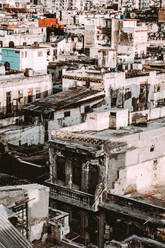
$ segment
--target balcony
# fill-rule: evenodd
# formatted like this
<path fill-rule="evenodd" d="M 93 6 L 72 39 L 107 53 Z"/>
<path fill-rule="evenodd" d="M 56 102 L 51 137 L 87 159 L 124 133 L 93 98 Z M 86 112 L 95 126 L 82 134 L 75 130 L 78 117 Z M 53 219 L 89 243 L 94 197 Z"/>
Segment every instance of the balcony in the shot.
<path fill-rule="evenodd" d="M 82 208 L 89 210 L 95 211 L 95 199 L 94 195 L 89 194 L 81 191 L 71 189 L 66 187 L 51 183 L 50 184 L 49 180 L 45 182 L 46 186 L 48 186 L 50 189 L 50 199 L 52 199 L 60 201 L 66 203 Z"/>

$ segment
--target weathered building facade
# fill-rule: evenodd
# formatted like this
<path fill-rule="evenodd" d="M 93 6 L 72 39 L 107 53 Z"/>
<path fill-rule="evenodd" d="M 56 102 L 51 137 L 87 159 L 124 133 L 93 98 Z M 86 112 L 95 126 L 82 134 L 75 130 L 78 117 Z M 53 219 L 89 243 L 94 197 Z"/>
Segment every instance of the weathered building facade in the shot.
<path fill-rule="evenodd" d="M 100 115 L 98 119 L 104 118 L 104 122 L 108 122 L 110 129 L 104 129 L 104 125 L 96 126 L 91 124 L 97 121 L 94 113 L 90 114 L 86 124 L 77 125 L 53 132 L 53 138 L 50 142 L 50 180 L 46 182 L 50 189 L 51 206 L 70 212 L 70 216 L 71 230 L 76 232 L 84 239 L 100 247 L 104 247 L 104 243 L 113 239 L 121 241 L 133 234 L 144 236 L 160 241 L 164 241 L 163 236 L 164 225 L 161 217 L 165 210 L 162 202 L 164 185 L 164 152 L 163 148 L 164 138 L 164 119 L 160 119 L 148 122 L 145 126 L 143 122 L 132 126 L 128 126 L 128 112 L 123 114 L 127 116 L 127 124 L 123 122 L 121 114 L 117 117 L 116 110 L 111 109 L 106 116 L 104 112 Z M 122 121 L 118 130 L 115 124 L 120 116 Z M 110 125 L 113 119 L 113 126 Z M 154 141 L 158 139 L 160 143 Z M 117 235 L 119 231 L 122 235 Z M 142 230 L 143 223 L 145 225 Z M 79 230 L 76 226 L 80 226 Z"/>
<path fill-rule="evenodd" d="M 1 100 L 0 107 L 0 111 L 3 115 L 15 113 L 23 108 L 24 105 L 28 103 L 32 102 L 37 99 L 43 98 L 51 94 L 52 92 L 52 80 L 50 75 L 44 74 L 36 74 L 31 70 L 27 71 L 26 71 L 25 76 L 24 73 L 15 73 L 7 75 L 1 75 L 0 78 L 0 94 Z"/>

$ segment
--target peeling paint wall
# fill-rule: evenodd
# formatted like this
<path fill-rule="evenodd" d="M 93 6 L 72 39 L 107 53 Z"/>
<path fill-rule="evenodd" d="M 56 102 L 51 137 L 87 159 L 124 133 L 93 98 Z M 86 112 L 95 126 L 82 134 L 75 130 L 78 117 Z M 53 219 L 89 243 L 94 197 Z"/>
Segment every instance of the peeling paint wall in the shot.
<path fill-rule="evenodd" d="M 0 204 L 2 204 L 8 207 L 14 206 L 16 202 L 20 202 L 26 200 L 28 197 L 29 201 L 27 201 L 28 205 L 28 212 L 27 216 L 28 220 L 29 238 L 29 239 L 32 243 L 32 241 L 42 239 L 44 225 L 47 225 L 48 217 L 49 195 L 49 188 L 38 184 L 28 184 L 30 185 L 12 186 L 0 187 Z"/>
<path fill-rule="evenodd" d="M 165 157 L 164 145 L 165 139 L 164 133 L 165 131 L 165 127 L 157 129 L 151 130 L 147 132 L 143 132 L 138 134 L 133 134 L 123 138 L 119 138 L 120 142 L 125 142 L 133 147 L 121 155 L 117 153 L 115 160 L 110 157 L 109 164 L 109 174 L 114 174 L 118 167 L 118 176 L 117 180 L 113 181 L 114 185 L 113 193 L 118 194 L 125 194 L 131 191 L 136 191 L 141 192 L 146 191 L 153 187 L 160 185 L 164 185 L 165 167 L 164 169 Z"/>
<path fill-rule="evenodd" d="M 32 101 L 36 100 L 37 89 L 41 93 L 41 97 L 44 97 L 44 93 L 47 92 L 48 95 L 50 95 L 52 90 L 52 81 L 51 76 L 46 74 L 44 75 L 39 75 L 28 77 L 26 77 L 22 74 L 14 74 L 12 75 L 6 76 L 1 76 L 0 79 L 0 102 L 1 104 L 0 111 L 6 114 L 7 110 L 6 108 L 7 102 L 7 93 L 11 91 L 11 112 L 17 109 L 22 109 L 23 105 L 28 103 L 28 96 L 30 90 L 32 93 Z"/>
<path fill-rule="evenodd" d="M 25 127 L 17 126 L 13 126 L 12 130 L 10 125 L 9 128 L 5 128 L 0 130 L 0 134 L 3 135 L 5 141 L 14 145 L 18 145 L 16 146 L 27 144 L 28 146 L 33 145 L 44 144 L 44 128 L 42 125 Z"/>
<path fill-rule="evenodd" d="M 155 70 L 143 76 L 138 76 L 126 77 L 125 72 L 104 73 L 104 88 L 106 95 L 106 102 L 112 107 L 123 107 L 127 109 L 131 112 L 142 111 L 148 109 L 152 109 L 164 103 L 165 95 L 165 88 L 164 73 L 158 74 L 156 74 Z"/>

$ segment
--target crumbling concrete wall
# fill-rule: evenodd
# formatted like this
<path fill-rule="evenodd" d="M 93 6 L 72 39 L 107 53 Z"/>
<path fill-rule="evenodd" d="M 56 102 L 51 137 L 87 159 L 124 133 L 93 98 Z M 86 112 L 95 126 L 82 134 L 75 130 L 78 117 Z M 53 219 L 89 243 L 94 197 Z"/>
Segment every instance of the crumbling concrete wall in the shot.
<path fill-rule="evenodd" d="M 43 74 L 26 77 L 22 74 L 13 74 L 9 76 L 5 75 L 0 77 L 0 90 L 1 106 L 0 111 L 6 114 L 7 110 L 6 106 L 7 100 L 7 93 L 9 92 L 11 93 L 11 97 L 10 101 L 11 105 L 11 112 L 12 112 L 16 109 L 20 110 L 24 105 L 28 103 L 28 97 L 30 91 L 32 95 L 32 101 L 36 100 L 37 91 L 38 89 L 40 94 L 41 92 L 41 97 L 43 97 L 42 94 L 43 94 L 47 91 L 48 95 L 50 95 L 52 91 L 52 80 L 51 75 L 46 74 L 42 75 Z"/>
<path fill-rule="evenodd" d="M 30 185 L 12 186 L 0 187 L 0 203 L 9 208 L 17 204 L 18 206 L 19 202 L 22 202 L 27 201 L 27 216 L 28 220 L 29 238 L 30 241 L 38 240 L 46 238 L 46 234 L 44 232 L 44 226 L 47 225 L 48 217 L 49 195 L 49 188 L 38 184 L 28 184 Z"/>
<path fill-rule="evenodd" d="M 4 128 L 0 130 L 0 134 L 3 135 L 5 141 L 14 145 L 22 145 L 26 144 L 30 146 L 31 145 L 45 144 L 44 143 L 44 127 L 41 125 L 37 125 L 39 126 L 30 126 L 26 127 L 18 126 L 12 126 L 12 129 L 11 126 Z"/>
<path fill-rule="evenodd" d="M 120 141 L 124 141 L 131 146 L 123 155 L 120 161 L 118 157 L 120 154 L 116 155 L 116 160 L 110 158 L 109 162 L 110 166 L 109 171 L 113 175 L 117 169 L 115 168 L 119 168 L 118 172 L 118 179 L 114 183 L 114 189 L 111 191 L 116 194 L 125 194 L 132 191 L 136 191 L 141 192 L 146 191 L 153 187 L 160 185 L 164 185 L 163 179 L 165 175 L 164 162 L 165 164 L 165 153 L 164 149 L 165 135 L 164 137 L 165 128 L 163 127 L 158 129 L 150 130 L 146 132 L 137 133 L 120 139 Z M 119 167 L 118 162 L 121 166 Z"/>
<path fill-rule="evenodd" d="M 164 73 L 156 75 L 156 71 L 153 71 L 143 76 L 138 75 L 138 76 L 135 75 L 127 78 L 124 72 L 105 73 L 103 77 L 106 103 L 112 107 L 123 107 L 127 109 L 131 112 L 141 111 L 148 109 L 152 109 L 157 106 L 159 102 L 164 101 L 165 95 L 165 85 L 163 77 L 164 77 Z"/>
<path fill-rule="evenodd" d="M 69 213 L 64 212 L 56 209 L 51 209 L 51 213 L 53 211 L 55 216 L 49 220 L 49 224 L 51 229 L 50 233 L 49 238 L 53 240 L 62 241 L 62 239 L 66 237 L 66 235 L 70 232 L 69 219 Z"/>

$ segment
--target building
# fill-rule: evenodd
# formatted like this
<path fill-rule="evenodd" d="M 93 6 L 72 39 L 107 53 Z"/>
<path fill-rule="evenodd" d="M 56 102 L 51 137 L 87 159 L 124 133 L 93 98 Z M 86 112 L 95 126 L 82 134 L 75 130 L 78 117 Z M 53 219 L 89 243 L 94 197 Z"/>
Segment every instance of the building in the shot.
<path fill-rule="evenodd" d="M 13 238 L 13 242 L 15 245 L 15 239 L 18 238 L 17 243 L 18 247 L 22 247 L 21 245 L 21 240 L 18 234 L 18 229 L 21 234 L 31 242 L 37 240 L 44 238 L 44 235 L 48 235 L 45 231 L 46 224 L 47 226 L 49 214 L 48 216 L 49 193 L 49 188 L 38 184 L 25 184 L 27 185 L 22 185 L 6 186 L 0 187 L 1 196 L 0 199 L 0 203 L 7 208 L 9 208 L 8 212 L 12 210 L 15 215 L 16 220 L 18 220 L 13 223 L 17 223 L 17 230 L 10 224 L 6 222 L 9 228 L 8 233 L 10 230 L 11 237 Z M 4 225 L 3 228 L 1 226 L 1 236 L 0 243 L 2 238 L 3 242 L 5 238 L 4 229 Z M 1 218 L 1 225 L 5 222 L 5 218 L 3 214 L 3 223 Z M 23 247 L 32 247 L 29 242 L 29 246 L 25 242 L 26 246 Z M 9 241 L 8 241 L 11 245 L 10 237 L 8 237 Z M 4 247 L 9 247 L 8 245 Z M 42 208 L 39 207 L 42 205 Z M 17 232 L 17 237 L 16 235 Z M 23 240 L 22 244 L 23 245 Z"/>
<path fill-rule="evenodd" d="M 163 242 L 164 220 L 159 216 L 163 216 L 165 209 L 161 199 L 163 198 L 164 179 L 164 152 L 163 148 L 164 138 L 164 118 L 145 122 L 144 115 L 142 120 L 137 114 L 134 124 L 128 126 L 129 115 L 127 110 L 121 109 L 110 109 L 101 112 L 89 114 L 86 123 L 65 128 L 54 132 L 50 144 L 50 180 L 46 182 L 50 189 L 50 205 L 58 209 L 66 209 L 70 214 L 71 231 L 76 233 L 83 239 L 100 247 L 104 247 L 105 242 L 113 240 L 121 241 L 134 234 Z M 145 223 L 143 230 L 141 226 Z"/>
<path fill-rule="evenodd" d="M 43 47 L 29 46 L 31 47 L 21 47 L 15 48 L 17 47 L 7 48 L 3 48 L 1 49 L 2 55 L 1 63 L 5 66 L 6 70 L 12 70 L 21 71 L 25 71 L 26 68 L 31 68 L 35 71 L 42 72 L 46 72 L 47 70 L 47 63 L 48 65 L 47 58 L 47 48 Z M 42 60 L 42 64 L 41 62 Z"/>
<path fill-rule="evenodd" d="M 43 98 L 51 94 L 52 92 L 52 83 L 51 76 L 46 74 L 34 74 L 30 70 L 30 73 L 33 75 L 20 73 L 15 73 L 7 75 L 1 75 L 0 78 L 0 95 L 1 97 L 0 112 L 3 117 L 8 114 L 17 113 L 15 112 L 20 111 L 25 104 L 35 101 L 37 99 Z"/>
<path fill-rule="evenodd" d="M 33 21 L 30 21 L 29 19 L 29 23 L 28 27 L 24 26 L 22 23 L 16 22 L 12 23 L 12 21 L 8 21 L 11 19 L 7 20 L 8 24 L 7 26 L 6 21 L 6 19 L 2 25 L 1 23 L 0 32 L 0 41 L 1 47 L 7 47 L 20 46 L 33 45 L 37 43 L 46 42 L 46 28 L 44 27 L 38 27 L 38 23 Z"/>
<path fill-rule="evenodd" d="M 60 92 L 56 94 L 35 102 L 24 107 L 24 119 L 25 123 L 29 123 L 34 124 L 36 129 L 41 124 L 42 132 L 38 129 L 38 136 L 43 138 L 39 139 L 42 144 L 50 139 L 52 130 L 61 128 L 62 127 L 68 126 L 80 123 L 85 120 L 86 114 L 90 111 L 92 111 L 93 107 L 101 104 L 102 106 L 104 99 L 104 93 L 97 90 L 88 89 L 84 87 L 75 89 L 71 89 L 67 91 Z M 37 131 L 34 133 L 37 134 Z M 17 142 L 18 144 L 18 139 Z"/>
<path fill-rule="evenodd" d="M 144 25 L 139 25 L 137 22 L 137 20 L 131 19 L 124 19 L 120 21 L 119 41 L 118 48 L 118 54 L 123 54 L 130 55 L 128 56 L 134 58 L 135 55 L 141 56 L 142 54 L 145 55 L 146 55 L 147 43 L 147 27 Z"/>

